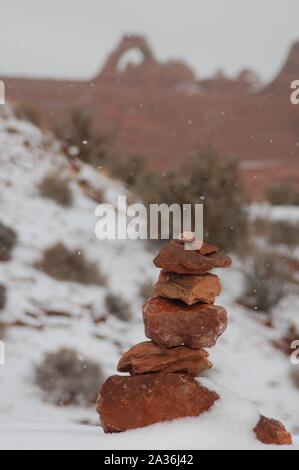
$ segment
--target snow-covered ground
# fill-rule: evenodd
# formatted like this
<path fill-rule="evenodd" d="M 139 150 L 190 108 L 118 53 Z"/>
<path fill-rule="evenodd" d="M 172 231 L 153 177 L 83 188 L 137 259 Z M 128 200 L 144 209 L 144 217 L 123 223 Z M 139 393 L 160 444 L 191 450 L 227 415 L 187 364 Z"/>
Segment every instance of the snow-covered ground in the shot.
<path fill-rule="evenodd" d="M 45 402 L 33 381 L 34 366 L 40 362 L 45 352 L 55 351 L 61 347 L 72 347 L 84 356 L 99 362 L 107 376 L 115 372 L 118 360 L 122 352 L 132 345 L 145 339 L 140 311 L 142 300 L 139 295 L 140 288 L 147 280 L 154 281 L 158 274 L 152 263 L 153 254 L 144 243 L 118 241 L 100 242 L 94 236 L 96 203 L 83 194 L 78 181 L 84 179 L 97 189 L 103 189 L 106 201 L 115 204 L 118 195 L 124 193 L 123 188 L 87 166 L 81 165 L 78 173 L 74 173 L 69 163 L 61 153 L 59 144 L 49 135 L 44 134 L 30 124 L 16 120 L 7 109 L 7 115 L 0 117 L 0 221 L 16 230 L 19 239 L 11 262 L 1 264 L 0 283 L 8 287 L 8 301 L 5 310 L 0 313 L 0 322 L 11 324 L 5 336 L 6 364 L 0 367 L 0 446 L 4 448 L 24 447 L 29 448 L 63 447 L 72 448 L 144 448 L 148 445 L 153 448 L 203 448 L 217 446 L 244 446 L 244 440 L 237 440 L 237 428 L 229 428 L 223 423 L 223 435 L 214 420 L 196 419 L 164 424 L 116 436 L 105 436 L 99 427 L 85 427 L 77 423 L 87 422 L 94 426 L 99 423 L 94 408 L 58 407 Z M 214 368 L 206 374 L 209 379 L 226 387 L 256 405 L 262 414 L 282 420 L 289 430 L 299 434 L 299 392 L 290 376 L 290 370 L 295 367 L 286 356 L 272 346 L 272 341 L 284 334 L 290 322 L 299 322 L 299 304 L 298 291 L 289 296 L 274 311 L 275 329 L 265 326 L 265 317 L 247 310 L 236 303 L 242 289 L 242 280 L 239 263 L 236 259 L 231 270 L 218 270 L 223 284 L 223 292 L 217 303 L 226 307 L 230 315 L 230 326 L 215 348 L 210 351 Z M 58 241 L 62 241 L 72 249 L 82 249 L 94 263 L 98 264 L 107 279 L 107 287 L 86 286 L 65 282 L 58 282 L 35 269 L 32 264 L 38 261 L 43 250 Z M 75 199 L 73 207 L 66 209 L 49 200 L 40 197 L 37 187 L 40 181 L 53 170 L 72 178 L 72 189 Z M 110 315 L 106 321 L 96 323 L 94 319 L 106 314 L 104 299 L 108 291 L 116 293 L 129 302 L 133 312 L 133 321 L 125 323 Z M 45 314 L 45 309 L 71 313 L 71 318 L 50 317 Z M 299 210 L 290 209 L 293 218 L 299 219 Z M 248 438 L 248 448 L 257 445 Z M 215 440 L 210 443 L 207 437 L 212 435 Z"/>
<path fill-rule="evenodd" d="M 159 424 L 135 431 L 130 431 L 124 434 L 105 435 L 99 427 L 52 422 L 45 423 L 41 422 L 23 423 L 0 422 L 0 450 L 106 450 L 189 450 L 290 450 L 290 447 L 263 446 L 251 437 L 248 441 L 248 433 L 245 438 L 234 440 L 237 435 L 237 428 L 234 433 L 229 434 L 226 427 L 220 427 L 213 421 L 209 423 L 200 421 L 200 419 L 193 418 L 167 423 Z M 295 439 L 291 450 L 299 450 L 299 440 Z M 220 438 L 221 432 L 225 439 Z"/>
<path fill-rule="evenodd" d="M 255 405 L 239 397 L 208 379 L 197 379 L 201 384 L 218 393 L 222 397 L 211 410 L 198 418 L 189 418 L 165 423 L 161 423 L 141 429 L 130 431 L 125 433 L 105 435 L 99 427 L 82 426 L 57 423 L 0 423 L 0 449 L 17 449 L 28 450 L 35 449 L 43 450 L 47 449 L 88 450 L 92 449 L 99 450 L 183 450 L 265 450 L 286 449 L 299 450 L 299 439 L 295 438 L 292 446 L 264 446 L 256 440 L 253 430 L 259 419 L 259 413 Z"/>
<path fill-rule="evenodd" d="M 256 204 L 252 205 L 250 210 L 253 217 L 258 217 L 266 219 L 275 220 L 284 220 L 290 222 L 299 222 L 299 211 L 297 206 L 273 206 L 268 203 L 263 203 L 261 204 Z"/>

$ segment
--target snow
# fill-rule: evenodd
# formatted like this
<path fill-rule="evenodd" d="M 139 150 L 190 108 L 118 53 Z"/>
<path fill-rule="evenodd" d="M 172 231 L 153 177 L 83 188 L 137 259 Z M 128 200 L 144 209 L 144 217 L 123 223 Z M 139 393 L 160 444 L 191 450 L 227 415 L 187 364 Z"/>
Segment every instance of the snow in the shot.
<path fill-rule="evenodd" d="M 275 221 L 280 220 L 285 220 L 289 222 L 299 222 L 299 208 L 296 206 L 272 206 L 266 202 L 262 204 L 256 204 L 251 206 L 250 211 L 252 217 L 257 218 L 263 218 L 267 220 L 271 220 Z"/>
<path fill-rule="evenodd" d="M 289 450 L 289 447 L 264 446 L 260 444 L 251 437 L 247 442 L 237 435 L 237 428 L 233 434 L 228 433 L 228 428 L 219 425 L 214 421 L 209 424 L 206 419 L 202 424 L 199 418 L 193 418 L 150 426 L 146 428 L 115 435 L 105 435 L 100 427 L 57 423 L 0 423 L 0 450 L 112 450 L 230 450 Z M 297 438 L 291 450 L 299 450 L 299 440 Z"/>
<path fill-rule="evenodd" d="M 105 436 L 99 427 L 94 408 L 70 407 L 57 407 L 44 401 L 39 390 L 33 383 L 34 366 L 41 361 L 45 352 L 51 352 L 63 347 L 75 348 L 81 355 L 99 362 L 106 376 L 115 373 L 120 354 L 134 344 L 145 339 L 140 311 L 142 300 L 139 295 L 140 286 L 147 281 L 154 281 L 159 274 L 152 264 L 153 255 L 144 242 L 98 241 L 94 235 L 96 203 L 83 194 L 79 184 L 80 179 L 87 180 L 94 188 L 104 190 L 106 202 L 116 205 L 118 196 L 126 193 L 122 186 L 82 163 L 77 174 L 61 152 L 59 143 L 49 134 L 45 134 L 30 124 L 16 120 L 11 114 L 8 107 L 0 117 L 0 221 L 14 228 L 18 234 L 19 240 L 11 262 L 1 264 L 0 283 L 8 286 L 8 302 L 4 311 L 0 313 L 0 321 L 10 324 L 5 337 L 6 365 L 0 367 L 0 448 L 57 448 L 126 449 L 147 448 L 195 449 L 216 447 L 251 448 L 259 446 L 250 433 L 258 411 L 267 416 L 281 420 L 292 433 L 299 433 L 299 392 L 289 374 L 294 366 L 287 357 L 273 347 L 272 341 L 281 337 L 291 323 L 298 322 L 299 301 L 297 292 L 290 294 L 273 312 L 274 329 L 266 326 L 267 316 L 249 311 L 236 302 L 242 291 L 242 279 L 239 262 L 235 259 L 233 269 L 216 271 L 223 283 L 223 292 L 217 303 L 226 307 L 230 315 L 230 326 L 210 353 L 214 368 L 206 373 L 202 381 L 209 380 L 216 391 L 219 384 L 246 400 L 235 397 L 233 403 L 223 389 L 224 408 L 218 404 L 204 417 L 163 424 L 115 436 Z M 84 249 L 88 257 L 98 265 L 107 279 L 107 286 L 101 287 L 55 281 L 32 267 L 44 249 L 57 241 L 62 241 L 72 249 Z M 54 171 L 72 177 L 73 207 L 69 209 L 62 208 L 54 202 L 40 197 L 37 188 L 43 177 Z M 125 323 L 110 315 L 106 321 L 97 323 L 93 320 L 106 314 L 104 301 L 107 292 L 115 292 L 129 302 L 133 313 L 133 321 Z M 275 208 L 258 206 L 251 209 L 254 215 L 299 219 L 299 208 Z M 70 313 L 70 318 L 50 317 L 45 314 L 45 308 Z M 13 326 L 20 321 L 25 327 Z M 82 422 L 91 424 L 85 427 Z"/>
<path fill-rule="evenodd" d="M 189 418 L 159 424 L 119 434 L 113 434 L 105 435 L 100 427 L 83 426 L 55 423 L 30 422 L 26 423 L 0 423 L 0 449 L 43 450 L 108 450 L 236 450 L 290 450 L 299 450 L 299 438 L 294 440 L 294 446 L 265 446 L 256 440 L 253 430 L 259 420 L 259 413 L 256 406 L 232 393 L 208 379 L 201 379 L 197 381 L 202 385 L 218 393 L 221 397 L 210 410 L 198 418 Z"/>

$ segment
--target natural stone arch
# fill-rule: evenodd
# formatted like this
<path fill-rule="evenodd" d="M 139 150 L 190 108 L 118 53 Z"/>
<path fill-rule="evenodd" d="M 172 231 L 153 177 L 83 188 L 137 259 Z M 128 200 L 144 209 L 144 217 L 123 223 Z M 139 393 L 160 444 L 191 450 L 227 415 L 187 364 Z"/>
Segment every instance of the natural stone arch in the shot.
<path fill-rule="evenodd" d="M 137 66 L 142 65 L 145 61 L 144 55 L 139 48 L 134 47 L 127 50 L 122 54 L 117 63 L 117 69 L 118 73 L 120 73 L 124 72 L 127 68 L 129 66 L 134 65 L 132 66 Z"/>
<path fill-rule="evenodd" d="M 143 57 L 143 63 L 150 63 L 156 62 L 153 54 L 147 42 L 143 37 L 125 35 L 122 40 L 114 52 L 110 56 L 107 61 L 101 73 L 101 76 L 112 76 L 119 73 L 118 66 L 119 63 L 124 54 L 131 50 L 136 50 L 140 51 Z"/>

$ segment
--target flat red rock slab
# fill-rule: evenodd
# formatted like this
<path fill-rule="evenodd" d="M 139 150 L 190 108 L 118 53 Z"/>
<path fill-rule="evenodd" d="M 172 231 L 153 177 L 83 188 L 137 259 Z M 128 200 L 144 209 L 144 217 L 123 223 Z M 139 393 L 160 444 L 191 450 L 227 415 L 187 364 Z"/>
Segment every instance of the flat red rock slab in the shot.
<path fill-rule="evenodd" d="M 212 367 L 212 363 L 208 359 L 209 355 L 204 349 L 196 350 L 185 347 L 180 347 L 169 349 L 161 348 L 152 342 L 144 342 L 134 346 L 123 355 L 118 365 L 118 372 L 128 372 L 133 375 L 162 372 L 167 373 L 182 372 L 197 375 L 204 371 Z"/>
<path fill-rule="evenodd" d="M 231 266 L 232 262 L 231 258 L 220 252 L 212 252 L 209 254 L 203 254 L 201 253 L 210 252 L 203 247 L 202 250 L 194 251 L 185 250 L 184 244 L 177 241 L 171 241 L 169 245 L 161 249 L 157 257 L 155 258 L 154 263 L 156 267 L 172 272 L 180 274 L 204 274 L 215 268 L 223 268 Z"/>
<path fill-rule="evenodd" d="M 187 306 L 181 302 L 173 301 L 159 297 L 152 297 L 147 301 L 143 307 L 143 315 L 146 336 L 160 347 L 169 348 L 184 345 L 196 349 L 208 348 L 212 347 L 216 344 L 217 340 L 224 332 L 228 324 L 228 319 L 226 310 L 219 306 L 204 304 L 198 304 L 191 306 Z"/>
<path fill-rule="evenodd" d="M 163 270 L 160 275 L 159 280 L 155 287 L 156 294 L 162 297 L 180 300 L 190 305 L 200 302 L 212 304 L 215 302 L 215 298 L 221 294 L 221 284 L 219 278 L 215 275 L 211 274 L 199 275 L 186 275 L 168 272 Z"/>
<path fill-rule="evenodd" d="M 276 420 L 267 418 L 262 416 L 259 422 L 254 431 L 259 441 L 265 444 L 270 445 L 292 445 L 292 437 L 290 433 L 286 429 L 282 423 Z"/>
<path fill-rule="evenodd" d="M 188 417 L 196 417 L 209 410 L 220 397 L 214 392 L 210 391 L 197 383 L 193 377 L 187 374 L 150 374 L 135 376 L 112 376 L 104 383 L 97 402 L 97 410 L 105 433 L 120 432 L 140 428 L 157 423 Z"/>

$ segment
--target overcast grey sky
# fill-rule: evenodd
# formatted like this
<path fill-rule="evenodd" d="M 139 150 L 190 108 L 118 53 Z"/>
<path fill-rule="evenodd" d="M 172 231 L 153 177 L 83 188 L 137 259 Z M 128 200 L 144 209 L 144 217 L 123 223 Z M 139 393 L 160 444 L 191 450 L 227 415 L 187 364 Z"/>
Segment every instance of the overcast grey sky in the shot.
<path fill-rule="evenodd" d="M 137 33 L 147 35 L 159 59 L 181 58 L 192 65 L 199 77 L 205 77 L 222 67 L 230 74 L 234 74 L 247 65 L 257 70 L 264 79 L 268 80 L 277 72 L 292 41 L 299 39 L 299 0 L 0 0 L 1 27 L 0 32 L 0 74 L 85 78 L 92 76 L 98 71 L 108 53 L 114 48 L 123 33 Z"/>

